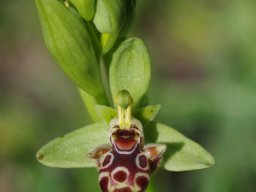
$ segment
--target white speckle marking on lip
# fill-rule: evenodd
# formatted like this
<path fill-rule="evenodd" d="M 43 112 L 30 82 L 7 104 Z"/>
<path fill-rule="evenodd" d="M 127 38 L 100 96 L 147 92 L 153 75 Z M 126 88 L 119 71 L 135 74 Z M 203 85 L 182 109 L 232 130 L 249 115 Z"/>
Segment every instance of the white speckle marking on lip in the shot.
<path fill-rule="evenodd" d="M 101 166 L 102 164 L 101 169 L 104 169 L 108 167 L 113 163 L 114 159 L 114 155 L 111 153 L 107 153 L 102 159 Z M 107 164 L 103 166 L 103 164 L 105 160 L 109 155 L 110 157 L 109 162 L 107 162 Z"/>
<path fill-rule="evenodd" d="M 144 156 L 146 159 L 147 162 L 147 159 L 145 155 L 143 154 L 145 153 L 141 153 L 137 155 L 135 161 L 137 167 L 143 170 L 148 170 L 149 168 L 149 164 L 150 163 L 146 162 L 146 166 L 144 167 L 142 166 L 140 161 L 140 157 Z"/>

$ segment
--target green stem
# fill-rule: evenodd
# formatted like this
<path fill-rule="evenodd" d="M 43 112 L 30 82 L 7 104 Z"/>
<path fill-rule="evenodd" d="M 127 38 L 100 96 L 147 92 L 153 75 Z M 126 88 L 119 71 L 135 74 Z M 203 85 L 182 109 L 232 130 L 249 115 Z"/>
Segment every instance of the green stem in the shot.
<path fill-rule="evenodd" d="M 146 190 L 146 192 L 155 192 L 154 188 L 155 188 L 154 186 L 154 182 L 152 178 L 151 179 L 148 186 Z"/>
<path fill-rule="evenodd" d="M 100 61 L 100 69 L 101 77 L 103 85 L 105 92 L 105 94 L 110 105 L 108 106 L 114 106 L 110 90 L 109 79 L 108 73 L 109 75 L 108 63 L 105 62 L 108 62 L 104 59 L 103 55 Z"/>
<path fill-rule="evenodd" d="M 98 122 L 102 121 L 102 120 L 96 111 L 96 105 L 107 105 L 108 107 L 108 101 L 105 95 L 100 96 L 96 97 L 94 97 L 90 95 L 82 90 L 78 88 L 82 99 L 84 103 L 88 113 L 90 117 L 93 122 Z"/>

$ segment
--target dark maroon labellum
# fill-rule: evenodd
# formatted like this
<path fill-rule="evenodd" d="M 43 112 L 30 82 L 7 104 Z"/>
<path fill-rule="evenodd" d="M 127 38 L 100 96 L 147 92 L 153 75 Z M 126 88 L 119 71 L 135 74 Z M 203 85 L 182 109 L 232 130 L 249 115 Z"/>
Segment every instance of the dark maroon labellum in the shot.
<path fill-rule="evenodd" d="M 143 143 L 143 132 L 141 123 L 136 119 L 132 119 L 131 125 L 129 128 L 121 129 L 118 124 L 118 120 L 114 118 L 110 124 L 110 137 L 111 145 L 107 151 L 105 146 L 96 148 L 89 156 L 96 159 L 99 170 L 99 182 L 102 192 L 144 192 L 148 186 L 150 175 L 158 165 L 164 152 L 166 148 L 165 145 L 152 144 L 144 146 Z"/>

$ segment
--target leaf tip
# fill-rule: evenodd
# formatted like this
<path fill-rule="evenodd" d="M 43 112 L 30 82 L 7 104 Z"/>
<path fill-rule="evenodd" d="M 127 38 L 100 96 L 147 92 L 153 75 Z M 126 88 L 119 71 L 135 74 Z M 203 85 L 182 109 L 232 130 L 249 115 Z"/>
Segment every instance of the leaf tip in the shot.
<path fill-rule="evenodd" d="M 215 163 L 215 159 L 214 158 L 211 154 L 207 152 L 207 153 L 203 158 L 201 164 L 198 164 L 198 167 L 195 167 L 195 169 L 191 169 L 191 170 L 204 169 L 212 167 Z"/>
<path fill-rule="evenodd" d="M 161 106 L 162 105 L 158 104 L 154 106 L 155 108 L 155 113 L 157 114 L 161 108 Z M 153 110 L 152 113 L 154 112 Z"/>
<path fill-rule="evenodd" d="M 210 154 L 208 154 L 207 162 L 204 164 L 208 167 L 205 168 L 213 166 L 215 164 L 215 160 L 213 156 Z"/>
<path fill-rule="evenodd" d="M 37 160 L 40 161 L 44 158 L 44 154 L 39 151 L 36 155 Z"/>

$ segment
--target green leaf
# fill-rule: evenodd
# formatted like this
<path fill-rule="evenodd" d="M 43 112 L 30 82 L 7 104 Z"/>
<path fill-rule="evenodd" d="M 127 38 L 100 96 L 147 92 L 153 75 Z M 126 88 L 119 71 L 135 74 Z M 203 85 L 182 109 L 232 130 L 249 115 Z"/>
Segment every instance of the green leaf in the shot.
<path fill-rule="evenodd" d="M 77 9 L 79 13 L 84 19 L 88 21 L 92 20 L 92 19 L 94 15 L 95 9 L 95 4 L 96 4 L 95 0 L 70 0 L 70 1 Z"/>
<path fill-rule="evenodd" d="M 82 89 L 89 94 L 94 96 L 103 95 L 104 91 L 100 75 L 98 64 L 90 37 L 84 22 L 76 16 L 57 0 L 36 0 L 36 3 L 43 32 L 45 42 L 48 48 L 51 53 L 55 58 L 60 66 L 69 77 Z"/>
<path fill-rule="evenodd" d="M 166 170 L 173 171 L 183 171 L 201 169 L 209 167 L 214 164 L 214 159 L 205 149 L 195 142 L 189 139 L 174 129 L 168 126 L 158 123 L 150 123 L 144 130 L 145 134 L 146 142 L 158 143 L 162 143 L 167 145 L 167 150 L 164 155 L 164 159 L 162 165 Z"/>
<path fill-rule="evenodd" d="M 126 19 L 126 1 L 124 0 L 97 0 L 96 7 L 96 11 L 95 16 L 93 21 L 97 29 L 101 34 L 102 32 L 102 38 L 103 54 L 107 53 L 111 48 L 114 44 L 119 34 L 125 23 Z"/>
<path fill-rule="evenodd" d="M 53 167 L 67 168 L 86 167 L 93 167 L 96 165 L 94 161 L 87 157 L 87 153 L 92 151 L 96 147 L 100 145 L 109 143 L 109 134 L 105 124 L 103 123 L 99 123 L 95 124 L 92 124 L 79 129 L 67 134 L 62 137 L 57 138 L 51 141 L 39 150 L 36 156 L 37 158 L 42 164 Z"/>
<path fill-rule="evenodd" d="M 109 77 L 110 81 L 110 87 L 113 101 L 119 91 L 123 90 L 127 90 L 130 94 L 133 100 L 135 108 L 139 106 L 142 102 L 143 98 L 145 95 L 149 84 L 151 71 L 150 64 L 150 60 L 149 55 L 147 49 L 142 40 L 135 38 L 129 38 L 123 42 L 113 54 L 113 58 L 110 65 L 110 73 Z"/>
<path fill-rule="evenodd" d="M 117 111 L 113 108 L 102 105 L 96 105 L 96 110 L 98 114 L 104 122 L 108 125 L 109 125 L 110 121 L 115 117 L 117 117 Z"/>
<path fill-rule="evenodd" d="M 134 111 L 132 115 L 141 121 L 143 125 L 145 125 L 152 121 L 158 113 L 161 107 L 160 105 L 149 105 L 147 106 Z"/>

